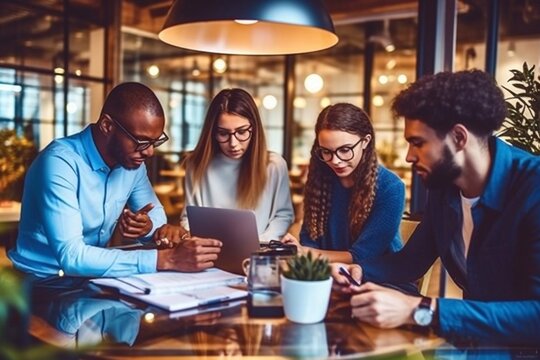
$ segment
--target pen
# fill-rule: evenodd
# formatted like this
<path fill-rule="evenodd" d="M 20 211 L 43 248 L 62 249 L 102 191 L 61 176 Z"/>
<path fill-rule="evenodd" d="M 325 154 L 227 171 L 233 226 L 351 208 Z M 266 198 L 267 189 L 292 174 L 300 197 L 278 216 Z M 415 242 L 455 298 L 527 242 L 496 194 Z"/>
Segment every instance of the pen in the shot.
<path fill-rule="evenodd" d="M 340 274 L 346 277 L 350 283 L 351 284 L 356 286 L 360 286 L 361 285 L 358 281 L 353 278 L 347 269 L 341 266 L 339 269 L 339 274 Z"/>

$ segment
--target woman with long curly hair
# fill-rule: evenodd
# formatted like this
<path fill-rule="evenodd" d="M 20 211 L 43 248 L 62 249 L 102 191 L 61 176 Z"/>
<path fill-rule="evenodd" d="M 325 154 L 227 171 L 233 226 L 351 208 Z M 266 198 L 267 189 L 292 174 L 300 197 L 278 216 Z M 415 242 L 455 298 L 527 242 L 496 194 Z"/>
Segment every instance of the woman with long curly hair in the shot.
<path fill-rule="evenodd" d="M 267 150 L 263 126 L 256 104 L 250 94 L 242 89 L 235 88 L 221 90 L 210 103 L 198 143 L 193 151 L 185 159 L 185 205 L 227 208 L 250 209 L 255 212 L 260 242 L 267 242 L 274 239 L 280 239 L 287 231 L 293 220 L 293 209 L 290 195 L 288 171 L 285 160 L 279 155 Z M 184 210 L 181 220 L 181 225 L 188 230 L 187 216 Z"/>
<path fill-rule="evenodd" d="M 319 114 L 315 128 L 315 140 L 312 148 L 304 199 L 304 217 L 299 242 L 290 234 L 283 238 L 283 242 L 296 244 L 301 252 L 311 251 L 326 257 L 332 262 L 357 263 L 364 259 L 399 250 L 402 245 L 399 233 L 399 226 L 404 207 L 405 191 L 403 182 L 394 174 L 378 163 L 375 147 L 375 139 L 373 127 L 368 116 L 362 109 L 347 103 L 339 103 L 327 107 Z"/>

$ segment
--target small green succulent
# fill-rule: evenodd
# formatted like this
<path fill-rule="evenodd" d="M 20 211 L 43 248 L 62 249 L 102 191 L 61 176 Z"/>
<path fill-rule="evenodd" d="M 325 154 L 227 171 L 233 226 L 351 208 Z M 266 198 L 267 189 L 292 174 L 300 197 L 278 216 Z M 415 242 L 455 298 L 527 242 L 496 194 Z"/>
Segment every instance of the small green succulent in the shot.
<path fill-rule="evenodd" d="M 308 281 L 321 281 L 330 278 L 331 271 L 328 260 L 321 257 L 314 258 L 310 250 L 306 255 L 300 255 L 298 254 L 291 258 L 287 262 L 287 267 L 283 272 L 284 277 L 295 280 Z"/>

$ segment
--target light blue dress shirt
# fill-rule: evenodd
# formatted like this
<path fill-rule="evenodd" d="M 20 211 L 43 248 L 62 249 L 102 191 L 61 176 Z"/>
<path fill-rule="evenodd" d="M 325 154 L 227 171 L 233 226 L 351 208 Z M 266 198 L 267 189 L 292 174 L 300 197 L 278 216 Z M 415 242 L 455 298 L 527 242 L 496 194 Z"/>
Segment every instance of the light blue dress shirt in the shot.
<path fill-rule="evenodd" d="M 134 210 L 138 209 L 151 202 L 156 206 L 148 213 L 153 223 L 153 228 L 144 240 L 148 240 L 155 229 L 166 223 L 165 213 L 150 184 L 144 164 L 136 169 L 126 169 L 120 166 L 109 169 L 97 149 L 89 126 L 80 133 L 54 141 L 39 154 L 26 175 L 18 237 L 16 247 L 7 254 L 17 269 L 43 277 L 59 274 L 60 269 L 69 276 L 108 277 L 126 276 L 130 274 L 156 272 L 157 250 L 141 250 L 125 251 L 116 249 L 104 249 L 111 237 L 118 219 L 125 205 Z"/>

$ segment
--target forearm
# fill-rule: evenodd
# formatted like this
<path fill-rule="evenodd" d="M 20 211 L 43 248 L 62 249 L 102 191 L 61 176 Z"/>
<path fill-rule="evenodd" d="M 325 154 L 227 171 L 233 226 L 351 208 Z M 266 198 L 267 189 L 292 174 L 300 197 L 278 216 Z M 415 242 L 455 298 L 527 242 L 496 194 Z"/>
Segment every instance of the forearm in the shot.
<path fill-rule="evenodd" d="M 157 250 L 140 250 L 126 251 L 115 249 L 107 249 L 86 245 L 74 244 L 59 250 L 59 265 L 66 275 L 73 276 L 96 277 L 110 277 L 127 276 L 140 273 L 150 273 L 156 271 L 157 255 Z"/>
<path fill-rule="evenodd" d="M 344 251 L 324 250 L 303 246 L 301 251 L 305 253 L 310 251 L 316 256 L 321 256 L 329 260 L 329 262 L 338 262 L 347 264 L 351 264 L 353 259 L 351 253 L 348 251 Z"/>
<path fill-rule="evenodd" d="M 292 222 L 292 217 L 286 216 L 276 216 L 269 222 L 268 226 L 265 230 L 259 237 L 261 241 L 267 242 L 271 240 L 280 240 L 287 232 Z"/>
<path fill-rule="evenodd" d="M 486 302 L 466 300 L 446 299 L 438 299 L 439 332 L 442 336 L 449 339 L 464 339 L 473 341 L 513 345 L 540 345 L 540 300 L 493 302 Z"/>

